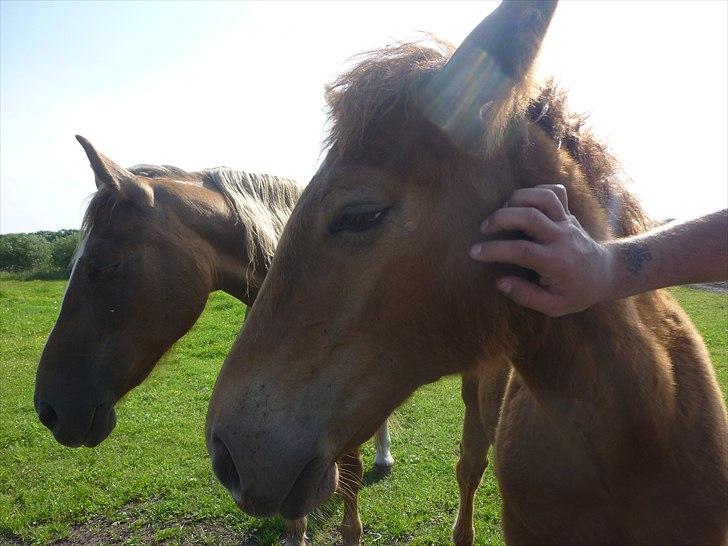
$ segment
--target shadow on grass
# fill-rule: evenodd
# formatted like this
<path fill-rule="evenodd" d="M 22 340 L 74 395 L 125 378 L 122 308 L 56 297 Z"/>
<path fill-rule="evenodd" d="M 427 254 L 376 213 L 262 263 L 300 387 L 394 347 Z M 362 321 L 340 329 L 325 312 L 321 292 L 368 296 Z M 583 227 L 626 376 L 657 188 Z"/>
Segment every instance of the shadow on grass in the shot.
<path fill-rule="evenodd" d="M 378 465 L 373 465 L 371 469 L 370 469 L 364 473 L 362 482 L 363 486 L 368 486 L 376 483 L 380 481 L 390 475 L 392 471 L 392 466 L 387 467 Z"/>

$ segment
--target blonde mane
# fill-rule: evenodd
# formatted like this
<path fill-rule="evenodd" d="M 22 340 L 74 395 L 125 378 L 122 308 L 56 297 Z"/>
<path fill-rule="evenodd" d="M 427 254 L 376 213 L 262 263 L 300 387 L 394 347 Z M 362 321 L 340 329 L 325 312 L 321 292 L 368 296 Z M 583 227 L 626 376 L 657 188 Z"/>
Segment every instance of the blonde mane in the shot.
<path fill-rule="evenodd" d="M 251 235 L 246 238 L 248 255 L 253 263 L 258 255 L 264 260 L 264 266 L 269 266 L 284 227 L 292 210 L 301 194 L 302 190 L 295 181 L 266 174 L 249 173 L 224 167 L 218 167 L 202 171 L 203 182 L 206 187 L 209 185 L 222 194 L 235 214 L 237 221 Z"/>

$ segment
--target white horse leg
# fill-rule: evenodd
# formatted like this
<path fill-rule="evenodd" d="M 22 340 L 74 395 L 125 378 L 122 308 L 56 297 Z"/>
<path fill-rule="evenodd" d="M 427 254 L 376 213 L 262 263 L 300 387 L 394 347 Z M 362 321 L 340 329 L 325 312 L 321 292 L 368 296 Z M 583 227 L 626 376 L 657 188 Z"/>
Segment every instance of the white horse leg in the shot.
<path fill-rule="evenodd" d="M 388 427 L 388 423 L 386 420 L 383 425 L 378 430 L 373 439 L 376 450 L 376 454 L 374 462 L 375 467 L 382 469 L 389 469 L 394 465 L 394 460 L 391 454 L 390 449 L 391 442 Z"/>

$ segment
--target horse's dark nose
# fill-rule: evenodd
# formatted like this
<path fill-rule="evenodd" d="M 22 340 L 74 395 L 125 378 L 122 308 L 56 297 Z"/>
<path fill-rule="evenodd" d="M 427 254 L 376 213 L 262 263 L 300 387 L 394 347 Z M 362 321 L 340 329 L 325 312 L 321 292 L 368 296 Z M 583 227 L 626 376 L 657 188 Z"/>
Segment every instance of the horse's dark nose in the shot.
<path fill-rule="evenodd" d="M 225 443 L 217 434 L 213 434 L 210 452 L 214 472 L 220 481 L 228 490 L 240 508 L 248 514 L 258 517 L 268 517 L 274 515 L 277 511 L 279 503 L 275 498 L 271 499 L 268 495 L 257 494 L 245 481 L 239 473 L 230 451 Z"/>
<path fill-rule="evenodd" d="M 78 447 L 82 445 L 93 447 L 97 445 L 107 437 L 116 425 L 116 416 L 113 405 L 104 403 L 96 405 L 74 404 L 64 404 L 57 401 L 53 403 L 43 400 L 36 399 L 35 406 L 38 417 L 42 424 L 50 430 L 57 441 L 62 444 L 69 447 Z"/>
<path fill-rule="evenodd" d="M 58 418 L 56 411 L 52 407 L 51 405 L 44 402 L 37 403 L 36 409 L 39 419 L 43 425 L 53 432 L 57 422 Z"/>
<path fill-rule="evenodd" d="M 213 434 L 213 438 L 210 453 L 214 472 L 220 481 L 231 493 L 237 502 L 241 497 L 241 490 L 240 477 L 227 447 L 217 434 Z"/>

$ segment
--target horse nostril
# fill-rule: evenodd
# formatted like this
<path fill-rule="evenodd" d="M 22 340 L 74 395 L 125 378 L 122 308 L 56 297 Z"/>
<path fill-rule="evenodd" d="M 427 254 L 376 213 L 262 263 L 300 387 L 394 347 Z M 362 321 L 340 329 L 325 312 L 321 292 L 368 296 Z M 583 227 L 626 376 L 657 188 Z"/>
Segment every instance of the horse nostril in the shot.
<path fill-rule="evenodd" d="M 39 403 L 37 409 L 38 416 L 42 424 L 48 428 L 49 430 L 53 431 L 55 426 L 57 422 L 57 414 L 53 408 L 49 404 L 45 403 Z"/>
<path fill-rule="evenodd" d="M 222 484 L 231 492 L 236 499 L 239 497 L 241 488 L 239 475 L 231 455 L 224 442 L 215 434 L 213 435 L 212 458 L 213 470 Z"/>

